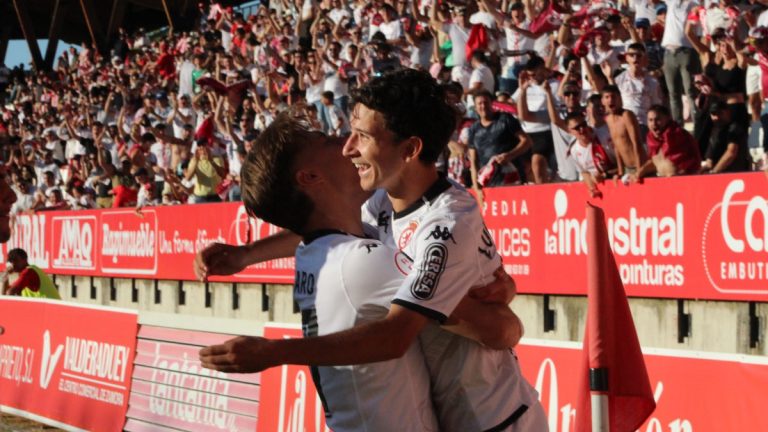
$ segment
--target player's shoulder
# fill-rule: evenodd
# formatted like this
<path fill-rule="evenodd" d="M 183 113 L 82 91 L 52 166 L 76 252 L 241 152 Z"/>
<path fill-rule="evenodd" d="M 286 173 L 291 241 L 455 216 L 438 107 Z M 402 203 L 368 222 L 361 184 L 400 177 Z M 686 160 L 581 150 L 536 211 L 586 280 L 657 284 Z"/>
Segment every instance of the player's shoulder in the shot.
<path fill-rule="evenodd" d="M 479 215 L 479 207 L 475 198 L 465 187 L 450 179 L 445 179 L 451 185 L 431 203 L 429 215 L 423 220 L 436 219 L 460 220 L 471 216 L 475 214 Z"/>

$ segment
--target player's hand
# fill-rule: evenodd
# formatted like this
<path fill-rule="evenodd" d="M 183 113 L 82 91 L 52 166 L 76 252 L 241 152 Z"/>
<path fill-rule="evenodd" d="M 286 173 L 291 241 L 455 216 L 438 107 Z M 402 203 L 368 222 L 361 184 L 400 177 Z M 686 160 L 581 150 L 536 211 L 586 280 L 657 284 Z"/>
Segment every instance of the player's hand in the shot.
<path fill-rule="evenodd" d="M 267 338 L 240 336 L 227 341 L 222 344 L 205 347 L 199 351 L 199 357 L 201 364 L 205 368 L 227 373 L 255 373 L 276 365 L 270 361 L 271 343 Z"/>
<path fill-rule="evenodd" d="M 193 267 L 196 277 L 201 281 L 205 281 L 210 275 L 230 275 L 243 271 L 247 265 L 246 259 L 247 250 L 246 246 L 237 246 L 220 243 L 213 243 L 208 246 L 196 254 Z"/>
<path fill-rule="evenodd" d="M 514 279 L 508 275 L 502 265 L 494 272 L 495 280 L 489 284 L 481 287 L 472 288 L 468 293 L 470 297 L 483 303 L 491 303 L 508 304 L 513 300 L 517 293 L 516 285 Z"/>

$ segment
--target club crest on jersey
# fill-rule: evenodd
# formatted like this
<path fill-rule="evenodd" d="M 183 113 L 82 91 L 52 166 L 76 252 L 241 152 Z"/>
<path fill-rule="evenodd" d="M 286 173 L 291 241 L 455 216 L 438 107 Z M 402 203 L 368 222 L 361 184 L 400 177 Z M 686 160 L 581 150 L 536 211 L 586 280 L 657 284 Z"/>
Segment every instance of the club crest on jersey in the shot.
<path fill-rule="evenodd" d="M 436 225 L 434 229 L 429 233 L 425 240 L 429 240 L 430 239 L 446 241 L 450 239 L 454 244 L 457 244 L 451 232 L 447 227 L 443 227 Z"/>
<path fill-rule="evenodd" d="M 416 230 L 418 226 L 418 221 L 411 221 L 406 229 L 402 232 L 398 241 L 398 248 L 402 250 L 410 243 L 410 240 Z"/>
<path fill-rule="evenodd" d="M 419 270 L 419 274 L 411 287 L 411 294 L 416 298 L 423 300 L 427 300 L 433 297 L 440 278 L 445 268 L 447 261 L 447 249 L 444 244 L 435 243 L 428 246 L 425 252 L 423 265 Z"/>

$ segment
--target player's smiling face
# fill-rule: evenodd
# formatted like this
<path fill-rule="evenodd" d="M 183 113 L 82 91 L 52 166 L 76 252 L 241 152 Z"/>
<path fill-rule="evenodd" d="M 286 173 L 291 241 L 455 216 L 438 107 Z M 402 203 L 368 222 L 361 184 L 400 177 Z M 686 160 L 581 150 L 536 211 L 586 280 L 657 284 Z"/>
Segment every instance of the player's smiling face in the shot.
<path fill-rule="evenodd" d="M 323 139 L 315 144 L 313 156 L 314 162 L 320 167 L 328 181 L 335 189 L 344 192 L 339 194 L 350 203 L 353 208 L 360 207 L 368 198 L 371 195 L 361 189 L 355 168 L 349 162 L 342 154 L 341 150 L 344 143 L 344 138 L 334 137 L 327 137 L 323 135 Z"/>
<path fill-rule="evenodd" d="M 353 110 L 351 118 L 352 132 L 343 149 L 343 155 L 349 159 L 355 166 L 360 179 L 360 186 L 367 191 L 372 191 L 378 188 L 390 189 L 395 186 L 398 176 L 404 165 L 401 146 L 399 146 L 394 134 L 386 128 L 383 116 L 379 113 L 361 104 L 357 104 Z"/>

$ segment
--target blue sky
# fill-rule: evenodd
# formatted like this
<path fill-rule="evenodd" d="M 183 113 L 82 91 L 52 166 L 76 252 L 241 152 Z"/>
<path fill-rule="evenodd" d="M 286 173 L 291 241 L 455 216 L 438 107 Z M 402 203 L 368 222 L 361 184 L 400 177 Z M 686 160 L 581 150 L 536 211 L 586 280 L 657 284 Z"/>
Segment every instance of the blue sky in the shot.
<path fill-rule="evenodd" d="M 31 61 L 31 55 L 25 40 L 10 40 L 5 60 L 6 67 L 12 68 L 20 64 L 24 64 L 28 68 Z M 48 40 L 42 39 L 37 41 L 42 55 L 43 57 L 47 48 Z M 70 45 L 59 41 L 56 57 L 57 57 L 67 49 Z"/>

